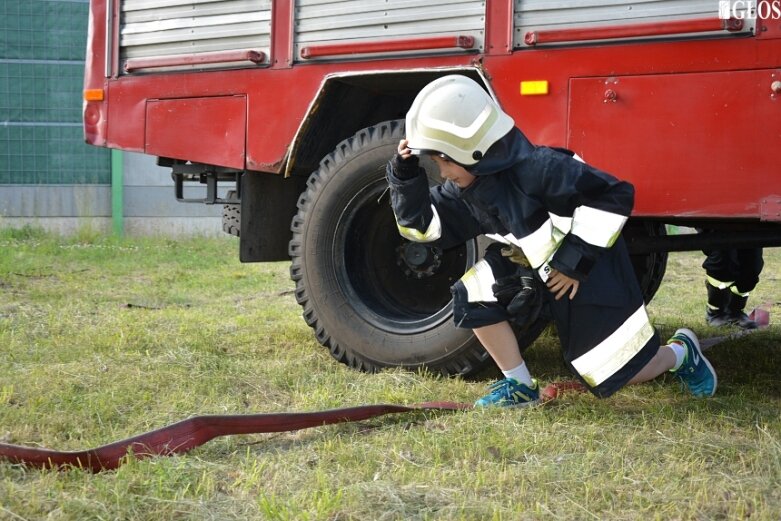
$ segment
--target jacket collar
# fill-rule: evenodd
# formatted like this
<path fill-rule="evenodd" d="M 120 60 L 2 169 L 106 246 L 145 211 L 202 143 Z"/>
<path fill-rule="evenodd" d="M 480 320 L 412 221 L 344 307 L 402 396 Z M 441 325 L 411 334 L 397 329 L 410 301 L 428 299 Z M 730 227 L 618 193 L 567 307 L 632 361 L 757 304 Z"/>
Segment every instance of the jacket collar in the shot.
<path fill-rule="evenodd" d="M 486 152 L 485 156 L 476 164 L 468 169 L 472 174 L 477 176 L 493 174 L 507 169 L 513 165 L 520 162 L 531 154 L 535 149 L 535 147 L 518 128 L 514 128 L 490 147 Z"/>

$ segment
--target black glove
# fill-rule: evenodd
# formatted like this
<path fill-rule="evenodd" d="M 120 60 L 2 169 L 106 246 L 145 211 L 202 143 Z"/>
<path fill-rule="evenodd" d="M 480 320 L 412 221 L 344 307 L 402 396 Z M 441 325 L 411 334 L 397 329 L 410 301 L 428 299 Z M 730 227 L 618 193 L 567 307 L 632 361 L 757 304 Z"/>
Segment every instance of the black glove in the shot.
<path fill-rule="evenodd" d="M 518 269 L 519 273 L 498 279 L 492 287 L 492 291 L 500 304 L 505 307 L 512 320 L 522 327 L 527 327 L 536 321 L 540 314 L 543 303 L 542 295 L 539 284 L 528 269 Z"/>
<path fill-rule="evenodd" d="M 392 161 L 393 170 L 394 174 L 398 179 L 405 180 L 411 179 L 418 176 L 420 171 L 419 164 L 419 159 L 417 155 L 412 155 L 408 158 L 404 159 L 398 154 L 396 154 Z"/>

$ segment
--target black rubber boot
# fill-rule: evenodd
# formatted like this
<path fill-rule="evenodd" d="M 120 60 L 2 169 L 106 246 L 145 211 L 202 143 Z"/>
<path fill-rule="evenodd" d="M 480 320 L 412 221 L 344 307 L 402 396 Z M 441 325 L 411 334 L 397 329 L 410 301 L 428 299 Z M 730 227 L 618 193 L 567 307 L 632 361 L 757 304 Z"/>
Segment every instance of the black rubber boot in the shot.
<path fill-rule="evenodd" d="M 751 320 L 744 311 L 749 296 L 742 296 L 732 293 L 730 301 L 727 308 L 727 315 L 730 324 L 733 324 L 745 330 L 755 329 L 759 326 L 755 321 Z"/>
<path fill-rule="evenodd" d="M 710 325 L 716 327 L 724 326 L 733 324 L 727 310 L 729 304 L 733 295 L 729 288 L 720 289 L 706 282 L 708 305 L 706 309 L 706 322 Z"/>

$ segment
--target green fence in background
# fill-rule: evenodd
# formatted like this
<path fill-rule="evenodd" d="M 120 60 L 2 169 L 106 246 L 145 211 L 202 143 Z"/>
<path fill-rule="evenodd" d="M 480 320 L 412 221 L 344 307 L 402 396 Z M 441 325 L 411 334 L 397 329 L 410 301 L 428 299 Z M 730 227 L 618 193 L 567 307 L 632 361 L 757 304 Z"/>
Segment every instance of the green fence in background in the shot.
<path fill-rule="evenodd" d="M 88 0 L 0 0 L 0 184 L 111 184 L 111 158 L 109 150 L 86 145 L 83 141 L 81 118 L 84 58 L 86 43 L 88 12 Z"/>

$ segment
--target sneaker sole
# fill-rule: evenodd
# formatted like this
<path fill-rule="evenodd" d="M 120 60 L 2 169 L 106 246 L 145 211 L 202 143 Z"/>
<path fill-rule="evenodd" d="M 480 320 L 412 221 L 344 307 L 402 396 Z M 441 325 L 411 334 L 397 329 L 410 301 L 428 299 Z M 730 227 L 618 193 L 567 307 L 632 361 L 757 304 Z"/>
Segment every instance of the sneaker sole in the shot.
<path fill-rule="evenodd" d="M 506 406 L 504 407 L 511 408 L 517 408 L 519 409 L 538 405 L 542 402 L 541 401 L 540 399 L 536 399 L 538 400 L 523 403 L 519 403 Z"/>
<path fill-rule="evenodd" d="M 687 328 L 682 328 L 677 330 L 675 334 L 682 333 L 688 337 L 693 343 L 699 355 L 701 360 L 708 368 L 713 376 L 713 389 L 711 393 L 703 396 L 711 397 L 715 395 L 718 383 L 717 375 L 709 361 L 703 354 L 697 335 L 694 332 Z"/>

